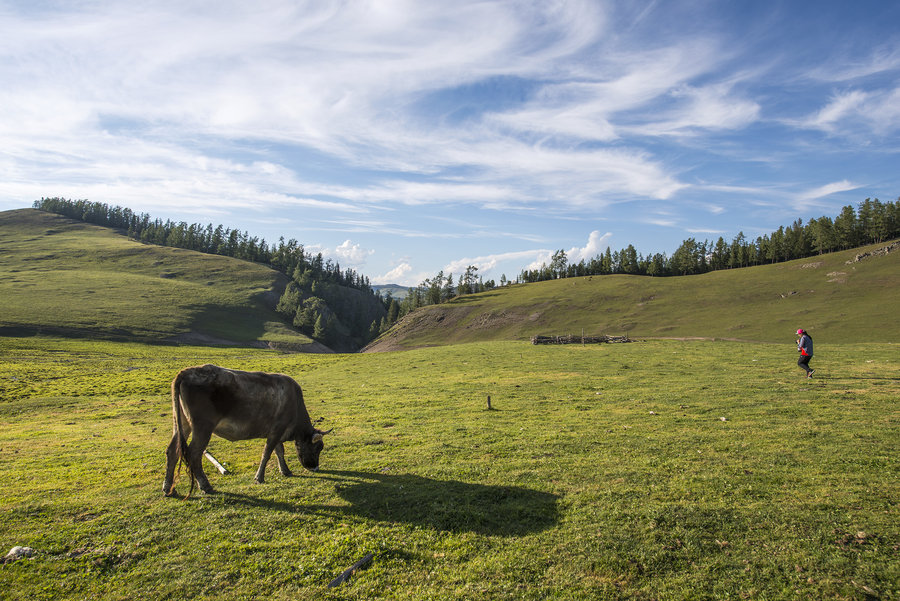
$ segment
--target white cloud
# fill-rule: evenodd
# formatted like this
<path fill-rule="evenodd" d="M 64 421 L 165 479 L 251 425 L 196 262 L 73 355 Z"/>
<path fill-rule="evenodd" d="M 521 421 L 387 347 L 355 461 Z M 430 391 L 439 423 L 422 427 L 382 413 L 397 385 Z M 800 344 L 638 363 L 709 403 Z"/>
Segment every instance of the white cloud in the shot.
<path fill-rule="evenodd" d="M 812 189 L 801 192 L 795 195 L 793 199 L 793 204 L 797 209 L 806 210 L 818 204 L 815 201 L 831 195 L 853 190 L 860 188 L 862 186 L 843 179 L 842 181 L 834 182 Z"/>
<path fill-rule="evenodd" d="M 685 231 L 696 234 L 723 234 L 726 232 L 718 229 L 710 228 L 689 228 Z"/>
<path fill-rule="evenodd" d="M 759 119 L 760 107 L 758 103 L 736 97 L 732 94 L 730 85 L 720 84 L 697 88 L 689 86 L 682 86 L 671 93 L 675 106 L 670 110 L 662 112 L 660 120 L 632 128 L 634 132 L 646 135 L 696 135 L 702 130 L 731 130 L 744 128 Z"/>
<path fill-rule="evenodd" d="M 574 247 L 565 251 L 568 264 L 580 263 L 583 260 L 587 262 L 605 252 L 605 248 L 609 245 L 609 241 L 613 234 L 609 232 L 602 234 L 597 229 L 590 233 L 586 244 L 582 247 Z M 528 270 L 539 269 L 544 265 L 549 265 L 556 250 L 550 250 L 543 249 L 530 252 L 532 261 L 524 268 Z"/>
<path fill-rule="evenodd" d="M 900 86 L 890 91 L 875 95 L 871 99 L 865 108 L 864 114 L 872 125 L 874 131 L 879 131 L 885 135 L 895 132 L 900 128 Z"/>
<path fill-rule="evenodd" d="M 334 256 L 338 259 L 338 261 L 353 267 L 359 267 L 365 264 L 367 258 L 372 255 L 376 251 L 364 249 L 358 244 L 353 244 L 350 239 L 346 240 L 333 251 Z"/>
<path fill-rule="evenodd" d="M 834 94 L 826 105 L 810 116 L 795 123 L 799 127 L 822 130 L 828 133 L 850 136 L 866 135 L 885 136 L 890 135 L 900 129 L 900 86 L 892 89 L 870 91 L 852 90 Z"/>
<path fill-rule="evenodd" d="M 861 91 L 857 90 L 835 95 L 829 103 L 815 114 L 806 120 L 805 124 L 807 127 L 821 129 L 829 131 L 834 129 L 835 125 L 848 117 L 848 116 L 858 114 L 860 108 L 865 102 L 868 95 Z"/>
<path fill-rule="evenodd" d="M 474 257 L 470 257 L 458 259 L 447 264 L 444 268 L 444 273 L 462 275 L 469 266 L 474 266 L 478 268 L 480 275 L 490 275 L 491 271 L 498 267 L 499 264 L 512 261 L 527 261 L 548 251 L 542 250 L 527 250 L 525 251 L 519 251 Z"/>
<path fill-rule="evenodd" d="M 588 261 L 605 251 L 605 247 L 608 246 L 608 241 L 612 236 L 612 232 L 607 232 L 601 235 L 600 231 L 595 230 L 590 233 L 586 246 L 580 248 L 576 247 L 572 248 L 567 251 L 567 256 L 569 263 L 578 263 L 582 260 Z"/>
<path fill-rule="evenodd" d="M 850 54 L 839 54 L 826 60 L 821 61 L 821 66 L 805 73 L 809 77 L 829 82 L 842 82 L 893 71 L 900 69 L 900 50 L 896 43 L 890 42 L 873 48 L 869 55 L 857 58 L 850 58 Z"/>
<path fill-rule="evenodd" d="M 374 278 L 372 283 L 379 284 L 415 285 L 419 282 L 411 282 L 408 276 L 413 268 L 408 262 L 402 262 L 383 275 Z"/>

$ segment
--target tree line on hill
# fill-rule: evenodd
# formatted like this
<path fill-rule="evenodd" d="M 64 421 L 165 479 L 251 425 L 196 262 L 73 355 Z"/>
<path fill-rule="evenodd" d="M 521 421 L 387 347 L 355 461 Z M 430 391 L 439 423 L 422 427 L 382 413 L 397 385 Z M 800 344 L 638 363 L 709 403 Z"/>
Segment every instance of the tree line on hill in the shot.
<path fill-rule="evenodd" d="M 811 220 L 804 225 L 800 218 L 787 227 L 783 226 L 768 234 L 751 241 L 740 231 L 729 244 L 721 237 L 714 243 L 707 240 L 700 242 L 693 238 L 686 239 L 670 257 L 661 252 L 642 257 L 631 244 L 621 251 L 611 252 L 610 248 L 592 259 L 569 264 L 565 251 L 560 250 L 553 254 L 549 265 L 544 264 L 538 269 L 524 270 L 519 274 L 518 282 L 533 282 L 559 278 L 592 275 L 625 274 L 656 276 L 672 276 L 697 274 L 711 271 L 760 265 L 793 260 L 884 241 L 900 236 L 900 201 L 883 203 L 877 199 L 867 199 L 860 203 L 857 211 L 852 205 L 846 205 L 835 219 L 825 216 Z"/>
<path fill-rule="evenodd" d="M 386 319 L 393 299 L 386 299 L 374 291 L 368 278 L 351 269 L 342 270 L 337 262 L 323 257 L 322 253 L 310 254 L 294 238 L 286 241 L 281 237 L 276 245 L 238 230 L 217 226 L 156 219 L 145 213 L 136 213 L 130 209 L 86 200 L 72 200 L 61 198 L 43 198 L 33 203 L 34 208 L 102 226 L 124 230 L 130 238 L 151 244 L 181 248 L 264 264 L 292 278 L 275 308 L 303 333 L 337 350 L 357 350 L 390 326 Z"/>

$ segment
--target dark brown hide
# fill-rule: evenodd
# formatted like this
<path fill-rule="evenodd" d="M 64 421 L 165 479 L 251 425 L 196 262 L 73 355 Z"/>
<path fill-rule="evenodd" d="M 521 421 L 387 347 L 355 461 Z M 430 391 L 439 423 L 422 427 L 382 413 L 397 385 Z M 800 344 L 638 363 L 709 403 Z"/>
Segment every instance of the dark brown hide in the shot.
<path fill-rule="evenodd" d="M 214 492 L 202 468 L 202 456 L 213 433 L 230 441 L 262 438 L 266 440 L 261 462 L 255 476 L 257 482 L 264 482 L 265 467 L 272 453 L 276 453 L 281 472 L 287 476 L 292 475 L 284 459 L 284 441 L 294 440 L 302 466 L 316 471 L 323 446 L 322 437 L 325 433 L 314 428 L 304 404 L 301 387 L 287 375 L 231 370 L 209 364 L 182 370 L 172 382 L 173 434 L 166 453 L 167 463 L 163 491 L 168 495 L 174 494 L 174 473 L 179 460 L 186 464 L 191 478 L 191 493 L 195 480 L 203 492 Z M 186 440 L 193 434 L 189 445 Z"/>

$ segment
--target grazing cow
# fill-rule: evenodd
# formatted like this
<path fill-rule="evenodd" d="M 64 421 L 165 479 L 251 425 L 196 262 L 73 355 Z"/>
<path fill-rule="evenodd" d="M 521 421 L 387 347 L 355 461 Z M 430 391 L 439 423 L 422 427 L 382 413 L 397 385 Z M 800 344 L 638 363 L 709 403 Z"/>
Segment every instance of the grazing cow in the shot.
<path fill-rule="evenodd" d="M 292 475 L 284 459 L 284 441 L 294 440 L 301 463 L 306 469 L 317 471 L 323 444 L 322 437 L 332 431 L 322 432 L 313 426 L 304 404 L 301 387 L 287 375 L 232 370 L 209 364 L 182 370 L 172 382 L 173 435 L 166 452 L 167 462 L 163 491 L 168 497 L 174 494 L 174 473 L 179 461 L 185 463 L 191 478 L 190 496 L 195 480 L 204 493 L 214 492 L 203 470 L 202 458 L 212 433 L 231 441 L 264 438 L 266 442 L 255 480 L 263 484 L 266 465 L 274 450 L 281 472 L 286 476 Z M 186 437 L 193 435 L 189 445 Z"/>

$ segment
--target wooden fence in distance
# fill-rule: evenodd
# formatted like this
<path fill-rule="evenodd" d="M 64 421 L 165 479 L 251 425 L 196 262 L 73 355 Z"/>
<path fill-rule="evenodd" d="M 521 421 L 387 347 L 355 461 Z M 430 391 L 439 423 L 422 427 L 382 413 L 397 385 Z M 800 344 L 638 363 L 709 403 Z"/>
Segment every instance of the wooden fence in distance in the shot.
<path fill-rule="evenodd" d="M 546 336 L 536 335 L 531 338 L 532 344 L 585 344 L 608 343 L 624 343 L 631 342 L 627 335 L 621 336 L 609 336 L 605 335 L 595 336 L 576 335 Z"/>

